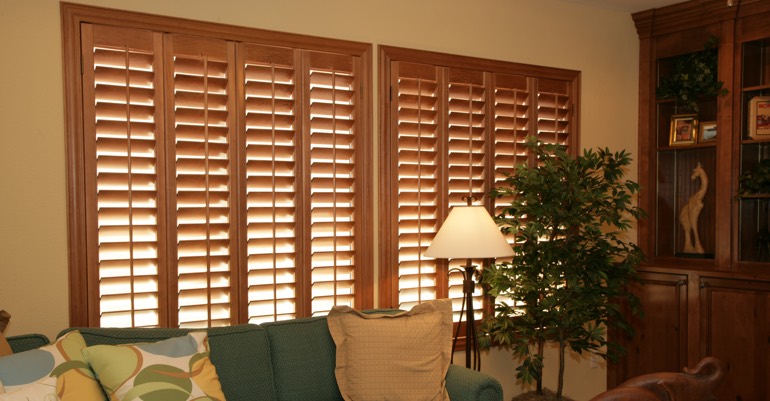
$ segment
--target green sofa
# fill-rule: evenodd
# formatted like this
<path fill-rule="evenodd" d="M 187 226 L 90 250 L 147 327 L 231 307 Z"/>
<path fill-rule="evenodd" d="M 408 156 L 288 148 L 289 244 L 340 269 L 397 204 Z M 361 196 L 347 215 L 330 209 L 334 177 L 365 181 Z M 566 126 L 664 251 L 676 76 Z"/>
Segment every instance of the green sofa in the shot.
<path fill-rule="evenodd" d="M 317 317 L 267 323 L 256 325 L 250 324 L 208 329 L 212 363 L 216 366 L 224 394 L 228 401 L 339 401 L 343 399 L 338 389 L 335 377 L 335 348 L 325 317 Z M 452 401 L 501 401 L 503 397 L 500 383 L 488 375 L 456 365 L 451 365 L 446 376 L 446 386 Z M 183 335 L 192 330 L 157 328 L 144 329 L 136 328 L 78 328 L 88 345 L 150 342 Z M 7 338 L 14 352 L 19 352 L 48 344 L 48 339 L 41 335 L 27 335 Z M 60 332 L 60 336 L 77 328 L 70 328 Z"/>

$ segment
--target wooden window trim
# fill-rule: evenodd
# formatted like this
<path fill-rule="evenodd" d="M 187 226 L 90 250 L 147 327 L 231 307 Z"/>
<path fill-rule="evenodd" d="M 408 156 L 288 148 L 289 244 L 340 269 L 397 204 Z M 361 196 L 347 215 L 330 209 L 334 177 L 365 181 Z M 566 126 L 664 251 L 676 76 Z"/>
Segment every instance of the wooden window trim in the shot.
<path fill-rule="evenodd" d="M 357 138 L 357 163 L 362 174 L 356 181 L 358 202 L 364 213 L 373 209 L 372 183 L 371 117 L 372 113 L 372 44 L 333 39 L 206 22 L 62 2 L 60 6 L 63 57 L 65 110 L 68 241 L 68 254 L 70 289 L 70 326 L 89 326 L 89 317 L 97 313 L 98 306 L 88 300 L 89 286 L 95 286 L 96 277 L 90 277 L 86 267 L 88 226 L 86 222 L 84 165 L 83 112 L 81 91 L 83 62 L 80 56 L 81 22 L 203 36 L 226 40 L 287 47 L 320 52 L 331 52 L 360 57 L 362 70 L 358 74 L 363 103 L 356 124 L 360 134 Z M 360 277 L 361 286 L 356 292 L 361 301 L 361 308 L 373 307 L 373 227 L 371 219 L 357 219 L 355 245 L 361 251 L 357 264 L 364 267 L 357 272 Z M 308 289 L 300 296 L 310 294 Z M 240 204 L 243 200 L 237 199 L 235 203 Z"/>

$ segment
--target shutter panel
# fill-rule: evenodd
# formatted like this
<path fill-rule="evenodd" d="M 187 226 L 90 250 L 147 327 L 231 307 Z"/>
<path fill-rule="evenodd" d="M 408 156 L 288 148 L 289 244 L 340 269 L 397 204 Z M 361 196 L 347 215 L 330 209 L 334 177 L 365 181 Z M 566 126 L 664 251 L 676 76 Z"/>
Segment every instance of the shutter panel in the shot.
<path fill-rule="evenodd" d="M 168 73 L 167 78 L 168 99 L 174 101 L 168 131 L 172 133 L 168 145 L 173 151 L 174 166 L 168 179 L 175 191 L 170 191 L 173 223 L 172 236 L 176 241 L 176 266 L 178 301 L 178 327 L 203 327 L 229 325 L 237 316 L 231 288 L 235 288 L 233 270 L 236 265 L 236 243 L 232 188 L 234 150 L 231 144 L 234 137 L 233 75 L 234 45 L 224 41 L 179 35 L 168 35 L 166 40 Z"/>
<path fill-rule="evenodd" d="M 83 72 L 83 101 L 88 106 L 84 110 L 87 228 L 89 287 L 89 298 L 100 300 L 90 308 L 88 323 L 105 327 L 151 327 L 161 325 L 161 300 L 165 297 L 162 277 L 165 263 L 159 257 L 163 249 L 158 239 L 163 235 L 157 223 L 163 219 L 162 197 L 158 190 L 162 183 L 159 160 L 162 156 L 162 96 L 158 85 L 160 36 L 149 31 L 82 24 L 82 52 L 85 68 Z"/>
<path fill-rule="evenodd" d="M 423 301 L 439 298 L 439 285 L 446 285 L 445 273 L 439 274 L 437 260 L 423 257 L 423 253 L 429 245 L 438 229 L 439 202 L 444 198 L 439 196 L 439 166 L 442 161 L 439 142 L 441 121 L 440 100 L 442 92 L 439 85 L 439 70 L 433 66 L 401 62 L 392 62 L 393 76 L 391 82 L 394 93 L 393 100 L 397 105 L 391 109 L 397 111 L 394 133 L 397 150 L 395 191 L 397 195 L 397 259 L 397 275 L 398 285 L 397 308 L 408 309 Z"/>
<path fill-rule="evenodd" d="M 310 180 L 310 280 L 312 284 L 310 291 L 310 310 L 312 315 L 324 315 L 335 305 L 355 306 L 355 285 L 358 266 L 354 241 L 357 204 L 355 164 L 364 162 L 355 158 L 358 132 L 356 113 L 359 103 L 359 79 L 356 72 L 360 70 L 359 62 L 355 57 L 312 52 L 306 52 L 303 61 L 306 66 L 307 105 L 309 112 L 306 116 L 307 142 L 305 149 L 309 151 L 309 165 L 307 170 Z"/>
<path fill-rule="evenodd" d="M 298 238 L 297 221 L 297 181 L 296 153 L 297 142 L 295 50 L 247 44 L 239 46 L 243 59 L 244 76 L 245 124 L 244 128 L 246 213 L 248 321 L 252 323 L 289 319 L 297 317 L 296 296 Z"/>
<path fill-rule="evenodd" d="M 487 202 L 486 173 L 486 144 L 487 138 L 486 129 L 487 119 L 485 74 L 481 71 L 452 68 L 447 68 L 447 129 L 446 133 L 447 143 L 447 196 L 444 201 L 448 204 L 447 211 L 456 206 L 465 206 L 467 202 L 464 197 L 472 196 L 479 202 Z M 449 264 L 449 278 L 448 297 L 454 300 L 455 319 L 458 319 L 464 297 L 463 290 L 463 275 L 457 270 L 465 270 L 461 267 L 467 264 L 467 259 L 450 259 Z M 477 282 L 474 297 L 476 319 L 481 318 L 481 286 Z M 480 267 L 483 261 L 477 260 L 472 263 Z M 442 216 L 442 222 L 447 216 Z"/>

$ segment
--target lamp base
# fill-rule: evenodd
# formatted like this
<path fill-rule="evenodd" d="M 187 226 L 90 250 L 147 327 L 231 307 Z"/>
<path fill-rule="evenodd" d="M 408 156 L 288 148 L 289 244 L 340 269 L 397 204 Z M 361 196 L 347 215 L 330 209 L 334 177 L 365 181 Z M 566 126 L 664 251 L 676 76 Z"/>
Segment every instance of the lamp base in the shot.
<path fill-rule="evenodd" d="M 473 305 L 473 293 L 475 289 L 474 275 L 476 271 L 476 267 L 469 262 L 466 266 L 462 266 L 464 270 L 456 269 L 450 271 L 457 271 L 463 274 L 463 290 L 464 296 L 457 327 L 453 341 L 452 347 L 453 351 L 452 358 L 452 363 L 455 348 L 459 337 L 461 324 L 464 316 L 466 320 L 465 331 L 465 351 L 466 367 L 475 370 L 480 371 L 481 367 L 480 353 L 479 348 L 474 315 L 475 313 Z"/>

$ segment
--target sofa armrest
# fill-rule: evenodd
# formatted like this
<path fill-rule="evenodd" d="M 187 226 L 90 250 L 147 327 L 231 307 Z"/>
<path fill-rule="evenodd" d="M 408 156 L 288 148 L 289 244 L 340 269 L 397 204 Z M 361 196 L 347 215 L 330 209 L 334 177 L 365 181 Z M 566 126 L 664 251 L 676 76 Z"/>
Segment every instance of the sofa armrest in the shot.
<path fill-rule="evenodd" d="M 489 375 L 457 365 L 450 365 L 446 377 L 446 388 L 452 401 L 503 401 L 503 396 L 502 387 L 498 381 Z"/>

